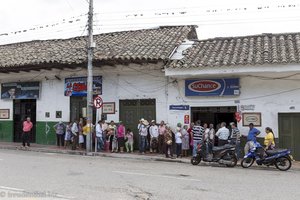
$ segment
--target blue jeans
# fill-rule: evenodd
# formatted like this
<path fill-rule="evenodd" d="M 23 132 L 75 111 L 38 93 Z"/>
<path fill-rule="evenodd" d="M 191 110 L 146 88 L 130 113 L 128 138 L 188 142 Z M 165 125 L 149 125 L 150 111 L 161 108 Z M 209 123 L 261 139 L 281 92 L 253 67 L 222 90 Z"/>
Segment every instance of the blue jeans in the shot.
<path fill-rule="evenodd" d="M 193 141 L 193 156 L 194 158 L 197 154 L 197 148 L 198 144 L 201 144 L 203 142 L 201 141 Z"/>
<path fill-rule="evenodd" d="M 145 152 L 146 144 L 147 136 L 144 136 L 140 135 L 139 138 L 139 152 L 141 153 Z"/>
<path fill-rule="evenodd" d="M 97 150 L 103 150 L 104 149 L 104 145 L 103 138 L 101 137 L 97 137 Z"/>

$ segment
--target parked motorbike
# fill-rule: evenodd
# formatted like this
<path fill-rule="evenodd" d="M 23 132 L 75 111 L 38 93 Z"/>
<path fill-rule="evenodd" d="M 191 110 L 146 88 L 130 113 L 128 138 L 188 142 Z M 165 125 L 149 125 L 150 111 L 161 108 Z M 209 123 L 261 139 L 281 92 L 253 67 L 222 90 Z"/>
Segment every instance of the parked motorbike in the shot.
<path fill-rule="evenodd" d="M 249 151 L 247 155 L 245 155 L 241 162 L 241 166 L 244 168 L 248 168 L 252 166 L 255 160 L 258 165 L 263 165 L 270 166 L 275 165 L 276 168 L 282 171 L 286 171 L 291 168 L 292 164 L 290 156 L 290 150 L 286 149 L 282 149 L 270 150 L 265 151 L 263 147 L 257 142 L 255 142 L 253 146 Z"/>
<path fill-rule="evenodd" d="M 237 162 L 237 159 L 235 151 L 235 147 L 234 145 L 226 144 L 226 145 L 218 147 L 213 147 L 212 150 L 213 154 L 211 156 L 213 157 L 209 157 L 206 151 L 205 145 L 198 145 L 197 148 L 197 155 L 191 159 L 191 164 L 196 165 L 198 165 L 201 161 L 201 160 L 205 162 L 216 162 L 220 164 L 224 164 L 228 167 L 232 167 L 236 166 Z"/>

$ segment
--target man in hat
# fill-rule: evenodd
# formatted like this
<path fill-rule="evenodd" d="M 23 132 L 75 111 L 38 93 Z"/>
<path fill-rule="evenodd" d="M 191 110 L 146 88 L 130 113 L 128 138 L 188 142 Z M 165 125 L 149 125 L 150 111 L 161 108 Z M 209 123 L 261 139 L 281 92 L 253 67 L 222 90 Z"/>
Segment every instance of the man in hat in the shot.
<path fill-rule="evenodd" d="M 152 151 L 156 152 L 157 150 L 158 139 L 159 131 L 158 127 L 155 123 L 155 120 L 152 120 L 151 123 L 151 125 L 149 129 L 151 139 L 150 137 L 150 153 L 154 152 Z"/>
<path fill-rule="evenodd" d="M 146 120 L 143 119 L 143 117 L 140 121 L 139 126 L 138 124 L 139 136 L 139 151 L 141 154 L 145 154 L 146 147 L 146 143 L 148 131 L 149 122 Z"/>

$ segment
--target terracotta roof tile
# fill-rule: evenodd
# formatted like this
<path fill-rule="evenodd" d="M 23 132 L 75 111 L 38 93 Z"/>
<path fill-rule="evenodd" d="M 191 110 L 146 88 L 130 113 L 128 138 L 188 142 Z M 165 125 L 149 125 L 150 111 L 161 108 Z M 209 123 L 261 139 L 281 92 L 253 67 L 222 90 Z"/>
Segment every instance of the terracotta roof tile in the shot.
<path fill-rule="evenodd" d="M 210 67 L 233 66 L 258 65 L 271 64 L 300 63 L 300 33 L 285 33 L 283 34 L 265 34 L 250 36 L 223 38 L 218 38 L 196 41 L 193 46 L 185 50 L 183 59 L 179 60 L 173 60 L 168 63 L 168 68 L 189 68 Z"/>
<path fill-rule="evenodd" d="M 197 39 L 195 28 L 195 26 L 169 26 L 152 29 L 148 29 L 133 31 L 126 31 L 95 35 L 94 40 L 96 43 L 96 47 L 94 50 L 94 60 L 98 61 L 131 60 L 164 60 L 171 54 L 175 47 L 182 43 L 184 39 Z M 20 43 L 5 45 L 0 46 L 0 71 L 20 68 L 23 66 L 45 65 L 43 64 L 55 63 L 68 65 L 84 63 L 87 61 L 87 51 L 86 53 L 87 42 L 86 37 L 77 37 L 77 38 L 53 40 L 35 41 Z"/>

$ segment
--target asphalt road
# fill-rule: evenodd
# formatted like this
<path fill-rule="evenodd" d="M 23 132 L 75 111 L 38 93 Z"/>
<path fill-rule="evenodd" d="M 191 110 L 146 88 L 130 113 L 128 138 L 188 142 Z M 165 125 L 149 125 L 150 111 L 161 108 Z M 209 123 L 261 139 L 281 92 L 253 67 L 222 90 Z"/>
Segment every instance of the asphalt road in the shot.
<path fill-rule="evenodd" d="M 243 169 L 239 167 L 233 168 L 229 168 L 217 166 L 209 166 L 203 165 L 195 166 L 185 163 L 177 163 L 139 160 L 114 158 L 77 156 L 56 154 L 28 152 L 24 151 L 0 150 L 0 200 L 5 199 L 105 199 L 116 199 L 125 200 L 136 199 L 140 200 L 145 199 L 183 199 L 185 200 L 194 199 L 226 200 L 243 199 L 248 200 L 282 199 L 287 200 L 300 199 L 300 173 L 299 169 L 292 169 L 287 172 L 281 172 L 273 168 L 259 167 L 255 167 L 251 169 Z"/>

